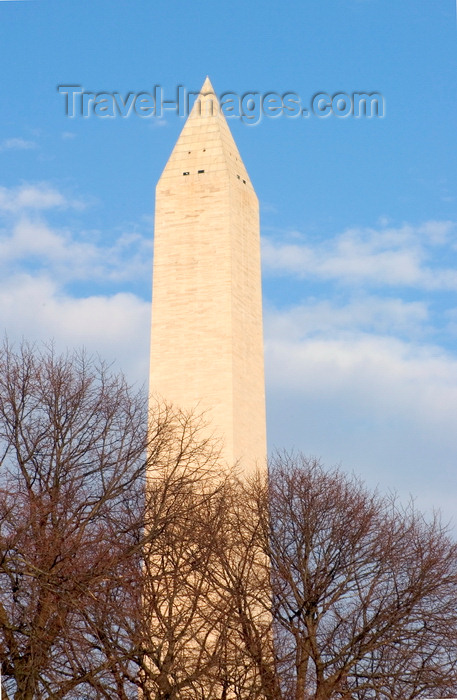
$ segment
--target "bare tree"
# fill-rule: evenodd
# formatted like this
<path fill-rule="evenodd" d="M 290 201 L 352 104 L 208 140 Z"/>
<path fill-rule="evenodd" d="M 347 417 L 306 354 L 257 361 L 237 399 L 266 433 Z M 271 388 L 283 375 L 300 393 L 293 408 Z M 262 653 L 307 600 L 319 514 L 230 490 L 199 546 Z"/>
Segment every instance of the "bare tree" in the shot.
<path fill-rule="evenodd" d="M 18 352 L 5 344 L 0 352 L 0 654 L 6 700 L 114 699 L 175 700 L 360 700 L 457 696 L 457 548 L 437 518 L 428 523 L 411 505 L 403 509 L 395 499 L 370 492 L 355 479 L 300 456 L 276 455 L 268 476 L 239 479 L 235 471 L 221 469 L 217 444 L 209 438 L 202 420 L 152 400 L 148 414 L 146 399 L 100 363 L 78 353 L 62 357 L 24 345 Z"/>
<path fill-rule="evenodd" d="M 212 588 L 218 591 L 225 604 L 224 614 L 223 645 L 218 674 L 228 698 L 246 699 L 263 698 L 273 700 L 281 697 L 280 684 L 274 661 L 271 572 L 268 550 L 268 533 L 263 520 L 268 511 L 268 481 L 259 473 L 247 480 L 233 475 L 222 496 L 223 505 L 220 509 L 221 519 L 213 522 L 208 537 L 212 541 L 215 554 L 215 564 L 209 572 Z"/>
<path fill-rule="evenodd" d="M 107 599 L 106 607 L 97 606 L 104 611 L 97 624 L 100 636 L 107 640 L 108 649 L 115 648 L 125 660 L 123 671 L 125 680 L 132 686 L 137 686 L 145 700 L 216 697 L 214 689 L 218 683 L 217 670 L 226 615 L 217 592 L 212 588 L 210 572 L 214 565 L 214 546 L 208 535 L 209 524 L 218 520 L 222 493 L 226 487 L 227 476 L 218 468 L 219 450 L 213 440 L 202 437 L 203 422 L 181 412 L 172 412 L 166 421 L 170 428 L 166 449 L 163 443 L 156 454 L 149 454 L 148 471 L 142 515 L 143 525 L 135 568 L 122 578 L 122 587 Z M 126 630 L 120 645 L 118 641 L 120 629 Z"/>
<path fill-rule="evenodd" d="M 152 542 L 143 573 L 146 606 L 142 608 L 145 687 L 148 699 L 222 698 L 242 700 L 371 699 L 454 697 L 457 693 L 457 548 L 437 518 L 428 523 L 412 506 L 404 508 L 393 498 L 371 493 L 357 480 L 334 470 L 326 471 L 315 461 L 283 454 L 274 459 L 268 479 L 258 475 L 250 481 L 228 474 L 206 484 L 192 475 L 188 488 L 179 487 L 180 516 L 163 530 L 163 538 Z M 157 485 L 161 503 L 167 501 L 163 487 L 167 479 L 159 478 Z"/>
<path fill-rule="evenodd" d="M 457 549 L 436 517 L 429 523 L 411 506 L 403 509 L 395 499 L 368 492 L 358 481 L 337 471 L 326 471 L 315 461 L 283 454 L 275 457 L 271 468 L 268 504 L 263 507 L 265 542 L 272 569 L 273 612 L 276 634 L 276 654 L 282 697 L 287 699 L 378 698 L 455 697 L 457 693 Z"/>
<path fill-rule="evenodd" d="M 134 698 L 142 685 L 153 698 L 151 678 L 158 688 L 166 674 L 165 637 L 158 642 L 158 631 L 163 623 L 155 595 L 164 585 L 164 571 L 158 563 L 167 553 L 166 574 L 179 562 L 179 579 L 174 571 L 176 588 L 189 600 L 194 601 L 198 589 L 186 579 L 192 550 L 196 551 L 197 522 L 203 508 L 208 509 L 215 484 L 217 449 L 211 441 L 202 439 L 200 422 L 159 402 L 153 403 L 148 428 L 147 401 L 143 393 L 130 390 L 122 376 L 111 374 L 105 365 L 80 353 L 59 357 L 52 349 L 41 351 L 24 344 L 17 353 L 6 342 L 0 352 L 0 650 L 4 697 L 16 700 L 70 698 Z M 178 689 L 196 682 L 209 663 L 202 655 L 190 669 L 183 662 L 184 639 L 170 639 L 179 628 L 175 605 L 166 631 L 173 651 L 173 672 L 179 676 Z M 188 529 L 187 542 L 179 556 L 177 542 Z M 146 469 L 152 473 L 146 488 Z"/>
<path fill-rule="evenodd" d="M 145 432 L 145 403 L 141 394 L 130 392 L 123 377 L 110 374 L 105 366 L 87 358 L 83 353 L 59 358 L 52 350 L 40 352 L 25 344 L 17 353 L 5 343 L 0 353 L 0 647 L 5 695 L 20 699 L 71 696 L 81 683 L 89 682 L 106 663 L 106 659 L 95 654 L 87 662 L 88 640 L 84 628 L 82 612 L 117 566 L 124 545 L 114 535 L 114 523 L 124 507 L 125 498 L 139 498 L 144 464 Z"/>

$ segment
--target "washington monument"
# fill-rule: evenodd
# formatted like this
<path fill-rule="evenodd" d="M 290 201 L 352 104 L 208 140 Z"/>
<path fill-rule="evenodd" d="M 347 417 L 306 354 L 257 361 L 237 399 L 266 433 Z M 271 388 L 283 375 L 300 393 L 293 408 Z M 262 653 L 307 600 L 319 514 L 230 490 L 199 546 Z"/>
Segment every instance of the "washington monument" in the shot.
<path fill-rule="evenodd" d="M 258 200 L 208 77 L 181 133 L 157 185 L 155 219 L 150 377 L 150 391 L 181 409 L 204 413 L 210 433 L 222 441 L 223 460 L 231 465 L 237 463 L 246 472 L 266 466 L 266 434 Z"/>

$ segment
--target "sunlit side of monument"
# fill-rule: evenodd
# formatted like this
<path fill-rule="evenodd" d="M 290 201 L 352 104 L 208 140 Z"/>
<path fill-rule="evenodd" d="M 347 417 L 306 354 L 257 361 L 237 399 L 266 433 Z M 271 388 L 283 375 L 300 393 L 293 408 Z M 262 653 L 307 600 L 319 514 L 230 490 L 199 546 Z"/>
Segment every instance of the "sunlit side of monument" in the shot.
<path fill-rule="evenodd" d="M 257 197 L 210 82 L 207 78 L 156 187 L 150 377 L 151 432 L 154 428 L 157 406 L 168 405 L 186 424 L 185 440 L 193 441 L 192 423 L 195 416 L 198 440 L 203 440 L 205 450 L 196 449 L 194 464 L 180 458 L 180 444 L 171 446 L 171 464 L 179 465 L 175 472 L 166 466 L 166 479 L 179 480 L 182 472 L 195 518 L 161 534 L 150 555 L 145 553 L 144 607 L 149 629 L 148 645 L 152 652 L 145 664 L 146 675 L 152 680 L 151 688 L 162 687 L 165 698 L 172 685 L 178 688 L 182 675 L 193 688 L 181 697 L 194 700 L 239 699 L 237 688 L 258 688 L 258 675 L 240 646 L 244 628 L 233 605 L 236 596 L 227 594 L 234 585 L 233 575 L 241 575 L 247 585 L 263 576 L 267 593 L 262 607 L 256 592 L 250 615 L 263 620 L 267 637 L 271 620 L 269 612 L 269 568 L 261 549 L 245 563 L 241 549 L 224 531 L 223 551 L 205 541 L 198 545 L 198 518 L 217 518 L 223 483 L 233 468 L 242 479 L 267 472 L 260 252 L 259 210 Z M 148 482 L 152 490 L 164 475 L 151 458 Z M 235 520 L 241 504 L 226 505 Z M 243 539 L 246 522 L 242 520 L 236 534 Z M 204 522 L 202 538 L 211 539 L 210 530 Z M 204 462 L 202 476 L 199 460 Z"/>
<path fill-rule="evenodd" d="M 156 195 L 150 376 L 151 397 L 160 397 L 182 410 L 204 413 L 210 433 L 223 442 L 222 457 L 227 465 L 238 464 L 244 472 L 266 468 L 266 434 L 258 200 L 208 77 L 158 182 Z"/>

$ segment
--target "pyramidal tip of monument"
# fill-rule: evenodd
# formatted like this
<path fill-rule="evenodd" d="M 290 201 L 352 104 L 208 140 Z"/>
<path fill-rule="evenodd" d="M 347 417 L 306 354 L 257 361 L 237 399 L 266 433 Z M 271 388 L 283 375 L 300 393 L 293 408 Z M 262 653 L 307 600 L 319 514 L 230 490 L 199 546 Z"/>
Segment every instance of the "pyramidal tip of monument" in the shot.
<path fill-rule="evenodd" d="M 203 84 L 200 91 L 200 94 L 213 93 L 214 93 L 214 90 L 210 80 L 209 76 L 207 75 Z"/>
<path fill-rule="evenodd" d="M 196 98 L 179 136 L 172 153 L 165 167 L 159 182 L 168 182 L 168 178 L 175 178 L 177 174 L 191 175 L 197 166 L 193 162 L 198 152 L 198 162 L 197 175 L 209 170 L 217 160 L 218 164 L 214 171 L 234 173 L 236 178 L 244 185 L 250 182 L 249 177 L 218 99 L 208 75 L 198 94 L 192 92 L 192 96 Z M 203 156 L 206 160 L 204 165 L 202 160 Z M 190 177 L 188 182 L 195 182 Z M 199 179 L 203 184 L 203 178 Z M 209 181 L 205 177 L 204 182 Z"/>
<path fill-rule="evenodd" d="M 189 116 L 192 120 L 205 118 L 202 120 L 206 122 L 208 117 L 213 118 L 220 116 L 220 104 L 211 82 L 209 76 L 206 76 L 205 80 L 200 90 L 192 108 Z"/>

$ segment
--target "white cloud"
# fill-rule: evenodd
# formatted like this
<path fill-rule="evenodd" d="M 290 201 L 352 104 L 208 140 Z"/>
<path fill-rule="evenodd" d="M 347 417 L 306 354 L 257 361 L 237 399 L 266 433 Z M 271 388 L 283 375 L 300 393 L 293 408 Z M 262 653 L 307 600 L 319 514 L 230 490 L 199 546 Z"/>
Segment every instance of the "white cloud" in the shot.
<path fill-rule="evenodd" d="M 97 239 L 97 232 L 91 232 L 90 236 L 83 231 L 75 231 L 50 225 L 43 217 L 46 210 L 84 207 L 81 202 L 67 197 L 58 190 L 45 184 L 37 185 L 24 185 L 19 188 L 10 189 L 0 187 L 0 212 L 6 217 L 4 229 L 0 231 L 0 271 L 5 275 L 9 271 L 32 266 L 50 273 L 63 284 L 76 280 L 89 280 L 117 283 L 124 281 L 150 278 L 152 250 L 152 237 L 146 238 L 136 232 L 122 232 L 108 244 L 101 244 Z"/>
<path fill-rule="evenodd" d="M 53 338 L 58 348 L 86 347 L 90 352 L 99 353 L 103 358 L 115 362 L 128 376 L 130 380 L 141 384 L 147 381 L 148 373 L 147 359 L 148 355 L 150 315 L 150 304 L 132 294 L 123 293 L 75 298 L 63 293 L 57 284 L 48 277 L 19 274 L 0 281 L 1 332 L 14 341 L 24 338 L 46 342 Z"/>
<path fill-rule="evenodd" d="M 149 336 L 150 303 L 132 293 L 125 292 L 128 284 L 145 280 L 148 292 L 151 271 L 152 241 L 136 232 L 122 232 L 108 243 L 102 243 L 103 237 L 94 232 L 89 233 L 51 225 L 46 219 L 47 211 L 79 207 L 82 203 L 66 196 L 59 190 L 45 183 L 37 185 L 25 184 L 17 188 L 0 188 L 0 216 L 3 215 L 4 225 L 0 232 L 0 334 L 6 333 L 13 341 L 25 337 L 32 340 L 55 340 L 58 347 L 84 346 L 110 360 L 116 360 L 130 378 L 141 383 L 148 379 L 147 363 Z M 78 295 L 71 294 L 69 284 L 79 282 Z M 104 291 L 94 294 L 95 283 Z"/>
<path fill-rule="evenodd" d="M 408 415 L 425 416 L 429 421 L 440 415 L 439 425 L 456 425 L 457 415 L 449 413 L 448 406 L 457 406 L 457 360 L 436 346 L 420 345 L 381 335 L 352 332 L 349 337 L 343 338 L 324 337 L 299 339 L 275 336 L 266 340 L 267 355 L 271 360 L 271 381 L 273 385 L 321 393 L 333 390 L 336 385 L 350 391 L 349 396 L 356 396 L 381 413 L 387 408 L 395 414 L 408 408 Z"/>
<path fill-rule="evenodd" d="M 24 184 L 15 188 L 9 188 L 0 186 L 0 212 L 6 213 L 17 214 L 30 210 L 44 210 L 58 208 L 74 208 L 81 209 L 85 206 L 83 202 L 79 200 L 70 198 L 64 195 L 57 189 L 45 183 L 32 184 Z"/>
<path fill-rule="evenodd" d="M 35 142 L 18 137 L 3 140 L 0 144 L 0 151 L 13 150 L 30 150 L 35 149 L 39 146 Z"/>
<path fill-rule="evenodd" d="M 265 322 L 268 335 L 278 337 L 286 337 L 296 340 L 306 337 L 326 336 L 351 338 L 356 334 L 371 332 L 416 336 L 421 336 L 426 333 L 429 316 L 428 304 L 420 301 L 407 302 L 399 298 L 385 298 L 363 295 L 359 295 L 344 304 L 336 300 L 321 300 L 311 299 L 305 304 L 293 307 L 281 312 L 267 311 Z"/>
<path fill-rule="evenodd" d="M 76 263 L 74 261 L 89 262 L 93 254 L 93 245 L 72 241 L 70 236 L 64 231 L 53 230 L 43 221 L 33 221 L 26 217 L 22 217 L 13 227 L 11 235 L 2 236 L 0 240 L 0 258 L 4 264 L 14 261 L 22 261 L 27 258 L 41 258 L 46 260 L 47 264 L 53 264 L 64 261 Z"/>
<path fill-rule="evenodd" d="M 168 126 L 169 124 L 165 117 L 155 117 L 155 118 L 149 121 L 149 124 L 150 128 L 160 128 Z"/>
<path fill-rule="evenodd" d="M 299 278 L 307 277 L 334 280 L 350 285 L 391 286 L 417 287 L 424 289 L 457 289 L 457 271 L 441 262 L 444 249 L 448 254 L 454 254 L 453 235 L 455 231 L 455 223 L 448 221 L 429 221 L 420 226 L 405 225 L 399 228 L 363 229 L 350 229 L 325 242 L 305 240 L 287 242 L 265 239 L 263 246 L 263 265 L 267 273 L 291 274 Z"/>
<path fill-rule="evenodd" d="M 418 505 L 425 508 L 441 505 L 447 517 L 453 517 L 457 504 L 457 484 L 455 436 L 457 432 L 457 358 L 443 348 L 420 339 L 401 339 L 397 334 L 411 328 L 419 333 L 428 316 L 426 307 L 395 300 L 367 299 L 342 306 L 319 302 L 281 312 L 269 310 L 265 316 L 267 393 L 271 444 L 302 449 L 305 453 L 322 457 L 327 464 L 342 462 L 343 469 L 357 471 L 373 485 L 379 483 L 382 489 L 396 488 L 404 498 L 410 493 L 417 497 Z M 396 328 L 388 328 L 389 312 L 395 320 Z M 370 320 L 370 307 L 379 319 Z"/>

